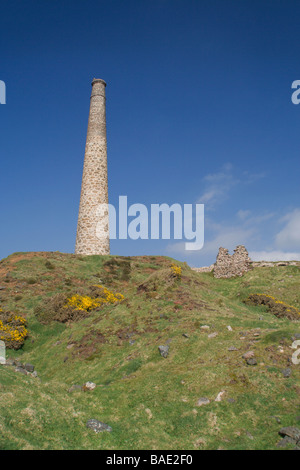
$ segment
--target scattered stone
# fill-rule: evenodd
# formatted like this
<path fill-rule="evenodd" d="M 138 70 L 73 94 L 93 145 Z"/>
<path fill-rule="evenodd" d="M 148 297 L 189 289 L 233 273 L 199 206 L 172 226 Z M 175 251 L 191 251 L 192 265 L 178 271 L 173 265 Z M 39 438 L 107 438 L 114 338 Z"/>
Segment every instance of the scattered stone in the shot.
<path fill-rule="evenodd" d="M 282 375 L 283 373 L 284 378 L 289 378 L 291 376 L 292 372 L 293 371 L 289 368 L 285 368 L 287 369 L 282 370 Z"/>
<path fill-rule="evenodd" d="M 87 421 L 86 427 L 91 429 L 95 432 L 97 433 L 107 431 L 107 432 L 111 432 L 112 430 L 112 428 L 108 425 L 102 422 L 95 419 L 91 419 Z"/>
<path fill-rule="evenodd" d="M 73 343 L 71 343 L 67 345 L 67 349 L 71 349 L 76 345 Z"/>
<path fill-rule="evenodd" d="M 5 290 L 7 288 L 4 286 L 0 286 L 0 290 Z"/>
<path fill-rule="evenodd" d="M 169 346 L 167 345 L 164 346 L 162 345 L 158 347 L 160 353 L 162 357 L 167 358 L 169 353 Z"/>
<path fill-rule="evenodd" d="M 222 396 L 227 392 L 223 390 L 224 391 L 219 392 L 219 394 L 217 396 L 215 400 L 215 402 L 221 402 L 222 398 Z"/>
<path fill-rule="evenodd" d="M 14 360 L 10 358 L 6 359 L 6 365 L 9 366 L 15 366 L 16 364 Z"/>
<path fill-rule="evenodd" d="M 186 338 L 189 338 L 189 335 L 185 333 L 183 333 L 182 336 Z"/>
<path fill-rule="evenodd" d="M 235 403 L 235 400 L 233 398 L 229 398 L 228 397 L 227 402 L 231 404 Z"/>
<path fill-rule="evenodd" d="M 246 431 L 246 434 L 249 439 L 253 440 L 254 438 L 252 434 L 250 432 Z"/>
<path fill-rule="evenodd" d="M 25 375 L 27 375 L 27 372 L 24 368 L 20 367 L 16 367 L 15 370 L 15 372 L 17 372 L 21 373 Z"/>
<path fill-rule="evenodd" d="M 233 330 L 231 326 L 227 326 L 228 331 L 232 332 Z"/>
<path fill-rule="evenodd" d="M 246 361 L 248 365 L 252 366 L 257 365 L 257 362 L 255 358 L 249 358 L 251 359 L 247 359 L 247 361 Z"/>
<path fill-rule="evenodd" d="M 61 341 L 57 341 L 57 342 L 53 344 L 53 346 L 57 346 L 61 344 L 62 342 Z"/>
<path fill-rule="evenodd" d="M 82 391 L 82 387 L 79 385 L 73 385 L 68 389 L 68 393 L 71 393 L 77 391 Z"/>
<path fill-rule="evenodd" d="M 286 436 L 278 442 L 276 446 L 278 448 L 285 448 L 290 445 L 294 445 L 296 444 L 295 440 L 287 436 Z"/>
<path fill-rule="evenodd" d="M 280 418 L 279 418 L 275 416 L 271 416 L 271 418 L 275 419 L 278 424 L 281 424 L 281 422 Z"/>
<path fill-rule="evenodd" d="M 68 360 L 69 359 L 67 355 L 63 360 L 64 363 L 68 361 Z"/>
<path fill-rule="evenodd" d="M 295 440 L 296 442 L 300 440 L 300 430 L 299 428 L 290 426 L 291 427 L 284 427 L 279 430 L 279 434 L 284 437 L 286 436 L 291 438 Z"/>
<path fill-rule="evenodd" d="M 216 332 L 209 334 L 208 337 L 210 339 L 214 338 L 219 334 Z"/>
<path fill-rule="evenodd" d="M 298 333 L 294 334 L 294 336 L 292 338 L 292 340 L 296 339 L 294 340 L 300 339 L 300 333 Z"/>
<path fill-rule="evenodd" d="M 197 402 L 196 406 L 200 406 L 199 407 L 204 405 L 208 405 L 210 402 L 211 401 L 207 398 L 203 397 L 201 398 L 199 398 Z"/>
<path fill-rule="evenodd" d="M 38 375 L 36 371 L 35 370 L 32 374 L 33 377 L 36 378 L 38 377 Z"/>
<path fill-rule="evenodd" d="M 238 349 L 236 347 L 232 346 L 228 348 L 228 351 L 238 351 Z"/>
<path fill-rule="evenodd" d="M 31 373 L 33 373 L 35 368 L 34 365 L 30 364 L 31 363 L 26 363 L 24 367 L 26 371 L 27 371 Z"/>
<path fill-rule="evenodd" d="M 91 391 L 95 389 L 96 388 L 96 384 L 92 382 L 89 382 L 89 381 L 85 383 L 82 388 L 85 391 Z"/>
<path fill-rule="evenodd" d="M 206 325 L 204 325 L 200 327 L 200 329 L 205 330 L 209 330 L 210 328 L 210 326 Z"/>
<path fill-rule="evenodd" d="M 247 360 L 247 359 L 254 358 L 255 354 L 254 351 L 249 351 L 245 353 L 242 357 Z"/>

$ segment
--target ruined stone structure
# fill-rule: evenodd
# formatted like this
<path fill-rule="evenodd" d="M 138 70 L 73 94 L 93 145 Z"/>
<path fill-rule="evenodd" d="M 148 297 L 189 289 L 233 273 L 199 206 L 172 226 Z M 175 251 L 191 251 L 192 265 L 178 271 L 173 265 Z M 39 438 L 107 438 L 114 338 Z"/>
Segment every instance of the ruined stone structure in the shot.
<path fill-rule="evenodd" d="M 227 249 L 220 247 L 217 257 L 216 262 L 210 266 L 197 268 L 190 268 L 193 270 L 200 273 L 205 272 L 213 272 L 215 278 L 228 278 L 236 276 L 242 276 L 246 272 L 254 268 L 265 268 L 287 266 L 300 266 L 300 261 L 259 261 L 255 262 L 250 259 L 247 249 L 242 244 L 236 247 L 232 256 L 229 253 Z"/>
<path fill-rule="evenodd" d="M 110 254 L 109 233 L 108 202 L 107 160 L 107 156 L 105 90 L 106 84 L 102 79 L 94 79 L 92 82 L 92 88 L 85 153 L 78 222 L 75 253 L 85 255 L 105 255 Z"/>
<path fill-rule="evenodd" d="M 246 249 L 244 245 L 240 245 L 236 247 L 233 255 L 230 255 L 227 249 L 220 247 L 214 267 L 214 277 L 219 278 L 228 278 L 237 276 L 241 276 L 252 268 L 251 264 L 251 260 Z"/>

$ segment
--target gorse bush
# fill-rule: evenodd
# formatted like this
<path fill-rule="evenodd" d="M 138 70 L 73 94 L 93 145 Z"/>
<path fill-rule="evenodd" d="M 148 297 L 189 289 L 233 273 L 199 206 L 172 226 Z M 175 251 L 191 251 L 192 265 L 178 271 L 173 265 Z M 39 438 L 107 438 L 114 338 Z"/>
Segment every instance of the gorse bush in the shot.
<path fill-rule="evenodd" d="M 265 305 L 269 311 L 275 315 L 280 318 L 285 317 L 291 320 L 300 320 L 300 311 L 296 308 L 281 301 L 270 295 L 258 293 L 254 294 L 250 294 L 245 301 L 246 304 L 259 305 Z"/>
<path fill-rule="evenodd" d="M 87 295 L 77 293 L 69 297 L 65 294 L 57 294 L 52 297 L 43 305 L 39 305 L 35 310 L 35 314 L 40 322 L 46 324 L 52 321 L 56 321 L 64 323 L 77 321 L 87 316 L 88 313 L 100 308 L 105 304 L 114 304 L 124 300 L 124 296 L 119 293 L 114 293 L 101 285 L 91 286 Z"/>
<path fill-rule="evenodd" d="M 27 323 L 25 318 L 17 315 L 3 312 L 0 308 L 0 340 L 4 342 L 7 348 L 14 349 L 19 349 L 23 345 L 25 340 L 28 335 L 28 332 L 26 328 Z"/>
<path fill-rule="evenodd" d="M 177 266 L 173 264 L 171 267 L 172 274 L 176 277 L 176 278 L 181 279 L 182 273 L 182 268 L 179 266 Z"/>
<path fill-rule="evenodd" d="M 66 307 L 72 307 L 76 310 L 84 311 L 88 312 L 94 310 L 102 305 L 106 303 L 113 304 L 122 301 L 125 297 L 119 293 L 115 294 L 104 287 L 100 285 L 92 286 L 96 288 L 96 296 L 94 297 L 84 296 L 77 294 L 67 299 Z"/>

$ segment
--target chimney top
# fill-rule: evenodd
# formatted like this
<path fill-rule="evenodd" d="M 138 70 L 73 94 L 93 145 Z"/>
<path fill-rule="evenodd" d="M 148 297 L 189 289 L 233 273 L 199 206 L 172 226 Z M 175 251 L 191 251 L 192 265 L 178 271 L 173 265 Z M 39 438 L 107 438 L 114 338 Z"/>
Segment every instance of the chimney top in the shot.
<path fill-rule="evenodd" d="M 106 82 L 104 80 L 100 79 L 98 79 L 94 78 L 92 82 L 92 86 L 96 83 L 101 83 L 105 85 L 103 86 L 106 86 Z"/>

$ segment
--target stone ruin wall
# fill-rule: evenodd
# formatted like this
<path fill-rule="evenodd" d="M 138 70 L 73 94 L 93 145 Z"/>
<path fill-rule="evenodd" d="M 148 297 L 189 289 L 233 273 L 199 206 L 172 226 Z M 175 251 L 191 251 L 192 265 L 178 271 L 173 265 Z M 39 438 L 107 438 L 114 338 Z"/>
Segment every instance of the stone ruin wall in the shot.
<path fill-rule="evenodd" d="M 233 255 L 230 255 L 228 250 L 224 248 L 220 247 L 217 257 L 216 262 L 209 267 L 193 268 L 192 269 L 197 272 L 213 272 L 215 278 L 229 278 L 242 275 L 255 267 L 265 267 L 288 266 L 300 266 L 300 262 L 294 261 L 289 261 L 269 262 L 263 261 L 253 262 L 250 258 L 247 249 L 242 244 L 236 247 Z"/>
<path fill-rule="evenodd" d="M 214 268 L 214 278 L 229 278 L 233 277 L 240 276 L 252 269 L 251 263 L 251 259 L 249 257 L 247 249 L 242 244 L 236 247 L 233 255 L 230 255 L 227 249 L 221 247 L 219 250 Z"/>

